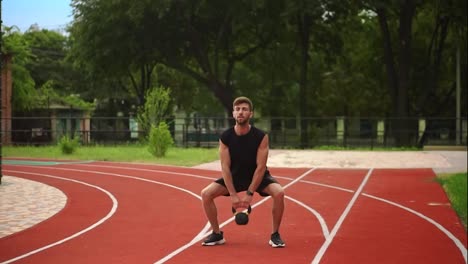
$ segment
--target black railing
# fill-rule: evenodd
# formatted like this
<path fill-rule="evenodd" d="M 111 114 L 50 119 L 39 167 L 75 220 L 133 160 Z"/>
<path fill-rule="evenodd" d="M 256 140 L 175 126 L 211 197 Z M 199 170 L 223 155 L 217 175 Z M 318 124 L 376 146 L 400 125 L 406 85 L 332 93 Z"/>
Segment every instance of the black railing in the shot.
<path fill-rule="evenodd" d="M 307 118 L 302 122 L 296 118 L 276 117 L 256 119 L 252 121 L 254 125 L 266 131 L 270 137 L 270 147 L 275 148 L 311 148 L 319 146 L 364 147 L 392 147 L 402 145 L 399 141 L 403 135 L 405 146 L 443 145 L 455 146 L 467 144 L 467 119 L 445 118 L 405 118 L 404 128 L 396 125 L 403 119 L 391 118 L 370 118 L 348 117 L 314 118 Z M 42 117 L 15 117 L 2 122 L 10 122 L 11 129 L 2 131 L 4 144 L 19 145 L 27 144 L 31 145 L 54 144 L 64 135 L 68 135 L 72 137 L 79 136 L 82 144 L 118 144 L 144 141 L 145 135 L 133 118 L 125 117 L 93 117 L 89 118 L 65 117 L 56 118 Z M 229 126 L 231 120 L 222 118 L 205 118 L 197 117 L 196 122 L 189 118 L 171 118 L 167 120 L 176 145 L 184 147 L 217 147 L 219 135 Z M 301 133 L 301 125 L 307 125 Z M 301 139 L 301 134 L 305 137 Z"/>

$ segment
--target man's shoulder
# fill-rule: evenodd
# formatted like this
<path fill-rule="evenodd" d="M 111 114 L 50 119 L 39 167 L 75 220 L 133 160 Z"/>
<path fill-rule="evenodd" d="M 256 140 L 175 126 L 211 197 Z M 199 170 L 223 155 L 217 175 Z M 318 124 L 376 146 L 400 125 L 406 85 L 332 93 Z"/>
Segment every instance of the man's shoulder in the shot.
<path fill-rule="evenodd" d="M 263 130 L 259 128 L 252 125 L 251 127 L 252 131 L 258 134 L 265 135 L 266 135 L 266 132 Z"/>

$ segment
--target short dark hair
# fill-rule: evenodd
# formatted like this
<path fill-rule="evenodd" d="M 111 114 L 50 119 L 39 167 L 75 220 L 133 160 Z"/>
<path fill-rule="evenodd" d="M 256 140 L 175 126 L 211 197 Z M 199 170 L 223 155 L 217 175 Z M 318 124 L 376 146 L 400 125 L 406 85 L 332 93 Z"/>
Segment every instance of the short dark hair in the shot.
<path fill-rule="evenodd" d="M 237 97 L 233 102 L 233 107 L 242 103 L 247 103 L 249 105 L 250 111 L 253 111 L 253 105 L 252 101 L 248 98 L 244 96 L 239 96 L 241 97 Z"/>

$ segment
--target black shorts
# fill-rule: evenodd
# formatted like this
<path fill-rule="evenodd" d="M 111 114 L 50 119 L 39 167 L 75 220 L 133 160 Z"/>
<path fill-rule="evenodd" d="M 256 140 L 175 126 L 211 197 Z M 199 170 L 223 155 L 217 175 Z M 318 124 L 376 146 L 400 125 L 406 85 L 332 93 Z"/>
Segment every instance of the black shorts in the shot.
<path fill-rule="evenodd" d="M 270 196 L 266 193 L 262 191 L 270 184 L 273 183 L 278 183 L 278 181 L 272 176 L 268 173 L 266 173 L 256 191 L 257 192 L 262 196 Z M 237 192 L 239 192 L 246 191 L 251 183 L 249 179 L 243 181 L 242 180 L 238 181 L 232 181 L 234 182 L 234 186 Z M 225 187 L 226 187 L 225 183 L 223 178 L 218 178 L 215 182 Z M 229 197 L 229 194 L 224 195 Z"/>

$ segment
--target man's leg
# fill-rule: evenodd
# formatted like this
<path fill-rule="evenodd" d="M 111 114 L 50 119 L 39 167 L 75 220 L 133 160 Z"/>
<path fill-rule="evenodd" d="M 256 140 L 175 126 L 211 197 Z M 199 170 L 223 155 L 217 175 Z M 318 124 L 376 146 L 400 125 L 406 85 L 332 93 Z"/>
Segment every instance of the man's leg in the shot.
<path fill-rule="evenodd" d="M 284 209 L 284 191 L 281 185 L 277 183 L 271 183 L 261 191 L 264 192 L 271 196 L 272 200 L 273 200 L 272 213 L 272 233 L 278 232 L 282 220 Z"/>
<path fill-rule="evenodd" d="M 272 247 L 276 248 L 280 248 L 285 247 L 285 244 L 281 237 L 279 233 L 279 228 L 281 223 L 284 210 L 284 190 L 280 184 L 276 183 L 272 183 L 263 189 L 263 192 L 269 194 L 272 198 L 273 202 L 272 211 L 272 232 L 271 237 L 269 243 Z"/>
<path fill-rule="evenodd" d="M 227 188 L 217 183 L 213 182 L 203 189 L 201 193 L 203 207 L 206 215 L 210 223 L 214 233 L 220 233 L 220 231 L 217 214 L 217 210 L 216 205 L 214 201 L 215 198 L 226 194 L 228 193 Z"/>

